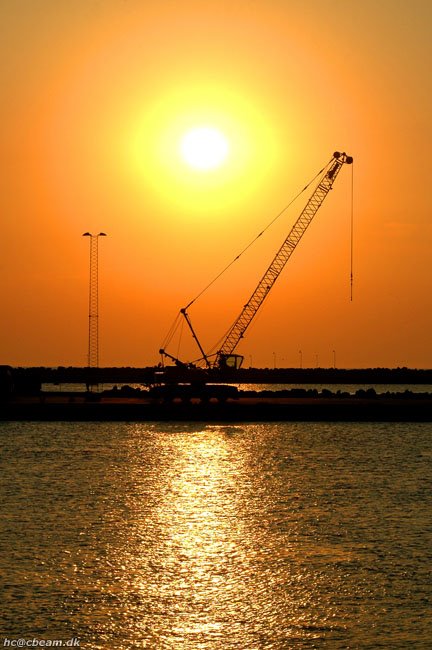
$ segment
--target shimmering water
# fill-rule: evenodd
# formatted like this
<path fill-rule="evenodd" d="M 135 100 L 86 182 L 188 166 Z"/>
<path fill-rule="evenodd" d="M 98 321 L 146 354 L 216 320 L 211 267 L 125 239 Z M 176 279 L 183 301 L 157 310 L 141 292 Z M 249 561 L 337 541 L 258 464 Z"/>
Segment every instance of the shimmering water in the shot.
<path fill-rule="evenodd" d="M 432 424 L 377 424 L 313 423 L 242 425 L 234 426 L 167 424 L 0 423 L 1 575 L 4 586 L 1 593 L 0 638 L 55 639 L 80 638 L 81 647 L 96 649 L 188 649 L 391 648 L 430 648 L 432 643 L 431 596 L 432 538 Z"/>

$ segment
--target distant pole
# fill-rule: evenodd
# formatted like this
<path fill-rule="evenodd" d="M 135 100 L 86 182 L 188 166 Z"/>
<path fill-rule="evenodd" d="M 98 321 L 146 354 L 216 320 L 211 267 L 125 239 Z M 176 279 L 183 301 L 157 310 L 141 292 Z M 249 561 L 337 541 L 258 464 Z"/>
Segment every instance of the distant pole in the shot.
<path fill-rule="evenodd" d="M 89 251 L 90 255 L 89 266 L 89 308 L 88 347 L 87 364 L 89 368 L 99 368 L 99 312 L 98 261 L 98 239 L 102 236 L 106 236 L 106 233 L 101 232 L 96 235 L 87 232 L 82 235 L 89 238 Z"/>
<path fill-rule="evenodd" d="M 300 365 L 300 369 L 302 369 L 303 365 L 302 356 L 302 350 L 299 350 Z"/>
<path fill-rule="evenodd" d="M 333 367 L 336 368 L 336 352 L 337 351 L 333 350 Z"/>
<path fill-rule="evenodd" d="M 276 367 L 276 354 L 275 352 L 271 353 L 273 354 L 273 366 L 275 370 Z"/>

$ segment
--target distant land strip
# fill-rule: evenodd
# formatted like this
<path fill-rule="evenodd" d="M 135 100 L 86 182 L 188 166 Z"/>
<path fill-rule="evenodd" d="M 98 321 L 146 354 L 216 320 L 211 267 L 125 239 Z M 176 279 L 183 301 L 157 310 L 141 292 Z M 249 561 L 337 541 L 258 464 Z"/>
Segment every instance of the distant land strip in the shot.
<path fill-rule="evenodd" d="M 111 367 L 97 368 L 75 367 L 46 367 L 12 368 L 8 366 L 0 366 L 1 369 L 9 368 L 15 385 L 34 385 L 48 383 L 60 385 L 69 383 L 134 384 L 151 384 L 161 382 L 192 382 L 199 381 L 219 383 L 246 384 L 365 384 L 369 385 L 382 384 L 432 384 L 432 369 L 392 368 L 376 368 L 354 369 L 330 368 L 249 368 L 220 370 L 216 369 L 182 368 L 170 366 L 164 368 L 157 366 L 137 368 L 133 367 Z"/>

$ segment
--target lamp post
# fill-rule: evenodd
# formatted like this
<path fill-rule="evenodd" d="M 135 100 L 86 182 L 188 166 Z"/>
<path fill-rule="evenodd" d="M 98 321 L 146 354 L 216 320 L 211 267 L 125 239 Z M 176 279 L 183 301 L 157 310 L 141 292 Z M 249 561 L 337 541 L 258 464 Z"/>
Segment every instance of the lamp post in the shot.
<path fill-rule="evenodd" d="M 99 295 L 98 278 L 98 243 L 99 237 L 106 236 L 106 233 L 102 232 L 96 235 L 87 232 L 82 235 L 89 238 L 89 251 L 90 255 L 89 264 L 89 308 L 88 347 L 87 364 L 89 368 L 98 368 L 99 364 L 99 308 L 98 299 Z"/>

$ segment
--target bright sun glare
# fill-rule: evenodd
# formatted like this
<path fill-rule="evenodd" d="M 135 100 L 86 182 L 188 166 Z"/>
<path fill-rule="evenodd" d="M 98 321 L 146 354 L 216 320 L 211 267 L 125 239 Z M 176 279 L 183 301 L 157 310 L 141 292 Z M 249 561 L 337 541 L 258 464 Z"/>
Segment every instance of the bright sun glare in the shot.
<path fill-rule="evenodd" d="M 181 155 L 185 162 L 195 169 L 204 171 L 213 169 L 220 166 L 225 160 L 229 151 L 229 144 L 227 138 L 218 130 L 212 127 L 203 127 L 193 128 L 182 137 L 180 145 Z"/>

